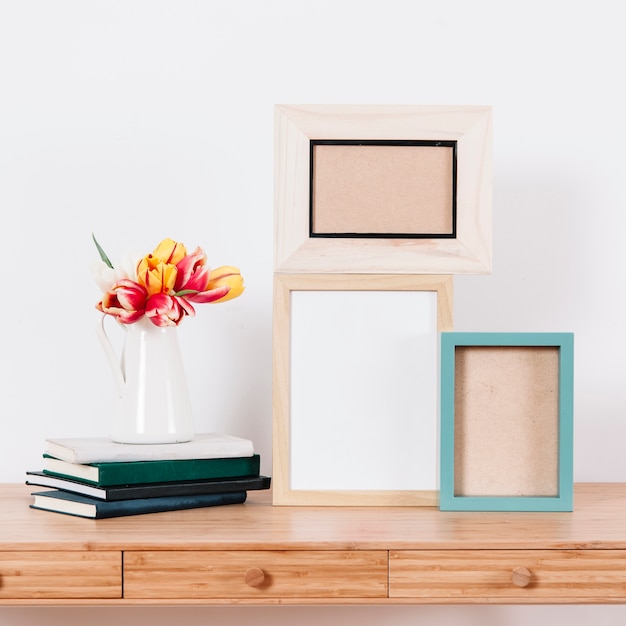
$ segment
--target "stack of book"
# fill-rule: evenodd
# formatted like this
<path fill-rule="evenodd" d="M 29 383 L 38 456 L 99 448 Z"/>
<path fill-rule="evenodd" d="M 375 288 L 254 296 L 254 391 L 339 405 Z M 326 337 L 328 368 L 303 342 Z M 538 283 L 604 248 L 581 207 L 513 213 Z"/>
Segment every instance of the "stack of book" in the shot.
<path fill-rule="evenodd" d="M 26 471 L 26 485 L 44 487 L 49 490 L 33 492 L 34 500 L 30 507 L 88 518 L 103 518 L 240 503 L 246 502 L 247 491 L 269 489 L 271 478 L 260 475 L 260 456 L 256 454 L 251 440 L 222 434 L 196 434 L 191 442 L 166 444 L 121 444 L 106 438 L 68 438 L 46 439 L 43 471 Z"/>

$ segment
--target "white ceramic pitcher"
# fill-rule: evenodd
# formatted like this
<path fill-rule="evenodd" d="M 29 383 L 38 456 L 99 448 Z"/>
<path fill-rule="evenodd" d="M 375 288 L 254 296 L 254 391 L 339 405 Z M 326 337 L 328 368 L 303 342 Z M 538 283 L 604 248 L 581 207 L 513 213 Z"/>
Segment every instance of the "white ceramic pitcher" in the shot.
<path fill-rule="evenodd" d="M 195 434 L 191 407 L 176 327 L 158 327 L 145 317 L 133 324 L 121 325 L 125 331 L 123 351 L 119 362 L 114 348 L 106 332 L 104 315 L 97 326 L 97 332 L 112 371 L 118 394 L 111 417 L 110 436 L 115 442 L 141 444 L 174 443 L 192 440 Z"/>

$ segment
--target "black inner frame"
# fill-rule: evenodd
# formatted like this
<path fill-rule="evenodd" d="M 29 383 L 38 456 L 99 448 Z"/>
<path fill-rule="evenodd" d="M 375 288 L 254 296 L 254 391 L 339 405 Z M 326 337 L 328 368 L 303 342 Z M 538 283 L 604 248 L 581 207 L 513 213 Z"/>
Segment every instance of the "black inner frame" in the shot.
<path fill-rule="evenodd" d="M 310 141 L 309 212 L 309 237 L 326 238 L 360 238 L 383 239 L 456 239 L 457 227 L 457 141 L 429 140 L 369 140 L 315 139 Z M 452 148 L 452 227 L 452 231 L 447 233 L 318 233 L 313 231 L 313 188 L 315 171 L 314 154 L 316 145 L 393 146 L 424 146 Z"/>

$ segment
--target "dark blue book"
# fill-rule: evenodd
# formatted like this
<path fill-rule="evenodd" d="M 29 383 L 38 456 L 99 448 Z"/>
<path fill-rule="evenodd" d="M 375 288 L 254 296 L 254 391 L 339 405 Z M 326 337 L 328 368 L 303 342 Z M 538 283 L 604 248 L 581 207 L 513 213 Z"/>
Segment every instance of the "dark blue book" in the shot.
<path fill-rule="evenodd" d="M 78 493 L 101 500 L 112 501 L 157 497 L 208 494 L 262 490 L 270 489 L 271 478 L 263 475 L 246 477 L 189 481 L 171 481 L 154 483 L 114 485 L 107 487 L 98 487 L 78 480 L 51 475 L 38 471 L 28 471 L 26 484 L 30 486 L 43 487 Z"/>
<path fill-rule="evenodd" d="M 146 498 L 118 501 L 105 501 L 75 493 L 55 490 L 36 492 L 30 494 L 36 497 L 30 508 L 45 510 L 82 517 L 99 519 L 168 511 L 207 507 L 231 504 L 239 504 L 245 502 L 247 496 L 247 492 L 239 492 Z"/>

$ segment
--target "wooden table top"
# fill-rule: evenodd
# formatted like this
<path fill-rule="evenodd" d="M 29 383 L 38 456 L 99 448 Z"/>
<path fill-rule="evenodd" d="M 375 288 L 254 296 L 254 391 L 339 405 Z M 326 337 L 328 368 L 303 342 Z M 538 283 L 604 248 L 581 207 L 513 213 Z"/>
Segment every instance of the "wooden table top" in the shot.
<path fill-rule="evenodd" d="M 344 507 L 272 506 L 270 491 L 249 492 L 247 502 L 243 504 L 97 520 L 88 519 L 31 509 L 32 492 L 40 489 L 18 484 L 0 484 L 0 551 L 33 550 L 175 550 L 391 549 L 626 549 L 626 483 L 584 483 L 575 485 L 574 512 L 441 512 L 437 507 Z"/>

